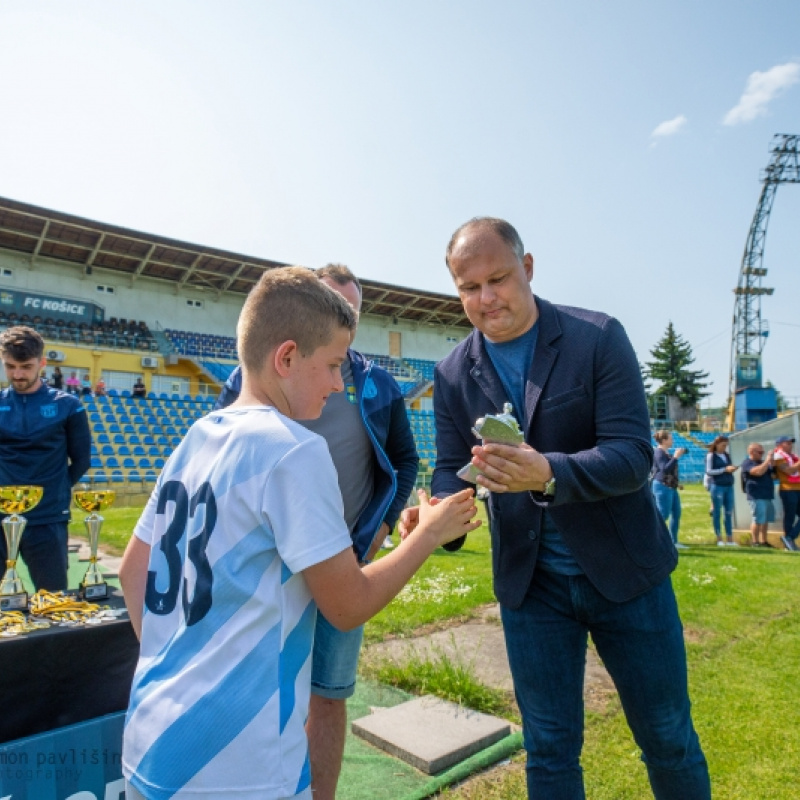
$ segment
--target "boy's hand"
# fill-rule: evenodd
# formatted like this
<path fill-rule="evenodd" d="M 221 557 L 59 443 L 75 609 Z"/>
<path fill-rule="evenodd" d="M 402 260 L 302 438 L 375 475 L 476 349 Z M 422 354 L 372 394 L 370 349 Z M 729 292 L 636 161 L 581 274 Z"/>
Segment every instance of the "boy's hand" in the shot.
<path fill-rule="evenodd" d="M 481 525 L 481 521 L 473 519 L 477 513 L 477 507 L 474 500 L 474 490 L 466 489 L 435 502 L 430 501 L 425 490 L 419 489 L 418 494 L 420 503 L 417 515 L 416 535 L 432 536 L 437 547 L 441 546 L 474 530 Z M 403 521 L 401 531 L 407 528 Z M 409 536 L 408 532 L 403 538 Z"/>

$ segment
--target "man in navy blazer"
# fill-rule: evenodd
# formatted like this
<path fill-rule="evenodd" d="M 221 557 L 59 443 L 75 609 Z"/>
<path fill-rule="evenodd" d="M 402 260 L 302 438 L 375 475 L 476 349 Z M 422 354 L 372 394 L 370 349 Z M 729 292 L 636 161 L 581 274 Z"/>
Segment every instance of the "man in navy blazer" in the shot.
<path fill-rule="evenodd" d="M 551 304 L 531 292 L 533 262 L 512 225 L 502 220 L 478 217 L 458 229 L 449 242 L 446 260 L 467 316 L 476 328 L 436 368 L 434 389 L 437 459 L 431 491 L 441 498 L 467 486 L 456 473 L 470 461 L 481 473 L 477 482 L 488 489 L 495 593 L 499 601 L 516 695 L 523 718 L 529 797 L 562 800 L 585 798 L 580 760 L 583 730 L 583 683 L 588 634 L 615 683 L 657 800 L 706 800 L 711 797 L 707 765 L 691 720 L 682 629 L 669 576 L 677 562 L 677 552 L 647 487 L 653 455 L 647 409 L 637 357 L 620 323 L 603 313 Z M 480 443 L 471 432 L 477 418 L 500 412 L 509 401 L 524 434 L 523 445 Z M 400 532 L 415 525 L 414 511 L 406 510 Z"/>

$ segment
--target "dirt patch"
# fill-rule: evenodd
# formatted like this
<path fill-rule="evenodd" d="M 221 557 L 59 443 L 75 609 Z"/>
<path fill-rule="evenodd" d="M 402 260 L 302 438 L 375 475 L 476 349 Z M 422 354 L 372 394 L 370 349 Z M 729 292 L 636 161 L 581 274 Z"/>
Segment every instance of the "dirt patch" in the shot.
<path fill-rule="evenodd" d="M 435 660 L 443 655 L 450 660 L 472 670 L 479 681 L 485 685 L 510 693 L 514 691 L 505 646 L 505 642 L 497 605 L 481 607 L 474 619 L 442 629 L 435 630 L 403 639 L 393 639 L 369 646 L 366 650 L 366 658 L 387 658 L 397 663 L 407 661 L 414 655 L 424 660 Z M 584 699 L 587 709 L 601 713 L 605 711 L 609 700 L 616 692 L 610 677 L 593 649 L 588 648 L 584 688 Z"/>

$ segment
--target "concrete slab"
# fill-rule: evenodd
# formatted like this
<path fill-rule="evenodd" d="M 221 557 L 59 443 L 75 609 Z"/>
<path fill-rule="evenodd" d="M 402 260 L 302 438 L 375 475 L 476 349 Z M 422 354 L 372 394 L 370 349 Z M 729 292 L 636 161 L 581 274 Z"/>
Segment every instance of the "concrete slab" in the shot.
<path fill-rule="evenodd" d="M 380 710 L 352 722 L 352 733 L 430 775 L 441 772 L 510 735 L 512 727 L 507 721 L 471 710 L 431 696 L 424 696 L 393 707 Z"/>

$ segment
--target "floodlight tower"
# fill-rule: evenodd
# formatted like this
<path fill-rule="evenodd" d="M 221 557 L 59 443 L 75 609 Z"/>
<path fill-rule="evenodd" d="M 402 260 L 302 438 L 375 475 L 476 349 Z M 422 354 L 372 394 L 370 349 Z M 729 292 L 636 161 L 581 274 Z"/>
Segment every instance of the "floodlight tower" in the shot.
<path fill-rule="evenodd" d="M 770 161 L 761 176 L 763 187 L 750 228 L 741 264 L 738 284 L 734 292 L 736 296 L 733 323 L 729 388 L 730 394 L 729 429 L 739 428 L 774 417 L 777 409 L 769 407 L 769 399 L 753 391 L 749 392 L 752 402 L 748 403 L 748 391 L 762 388 L 761 356 L 769 331 L 767 323 L 761 316 L 761 297 L 773 294 L 774 289 L 762 286 L 762 279 L 768 274 L 763 262 L 767 226 L 778 185 L 782 183 L 800 183 L 800 135 L 776 134 L 770 147 Z"/>

